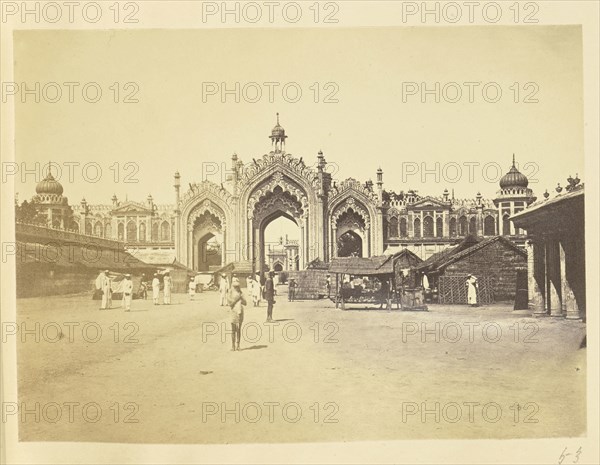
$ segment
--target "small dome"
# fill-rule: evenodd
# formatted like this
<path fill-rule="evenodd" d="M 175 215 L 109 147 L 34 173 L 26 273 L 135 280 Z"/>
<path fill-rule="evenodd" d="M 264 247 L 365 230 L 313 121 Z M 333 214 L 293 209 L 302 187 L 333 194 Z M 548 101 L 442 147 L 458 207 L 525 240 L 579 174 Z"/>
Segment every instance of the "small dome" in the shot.
<path fill-rule="evenodd" d="M 528 188 L 528 179 L 526 176 L 519 172 L 515 165 L 515 161 L 513 156 L 513 163 L 508 173 L 505 174 L 500 180 L 500 185 L 501 189 L 514 188 Z"/>
<path fill-rule="evenodd" d="M 272 129 L 272 136 L 275 137 L 280 137 L 285 136 L 285 131 L 283 127 L 278 124 Z"/>
<path fill-rule="evenodd" d="M 36 193 L 40 195 L 49 194 L 58 195 L 62 195 L 63 191 L 63 187 L 52 175 L 50 171 L 49 171 L 45 178 L 37 184 L 36 189 Z"/>
<path fill-rule="evenodd" d="M 286 138 L 284 129 L 279 123 L 279 113 L 277 113 L 277 122 L 275 126 L 272 130 L 271 137 L 272 139 L 277 138 Z"/>

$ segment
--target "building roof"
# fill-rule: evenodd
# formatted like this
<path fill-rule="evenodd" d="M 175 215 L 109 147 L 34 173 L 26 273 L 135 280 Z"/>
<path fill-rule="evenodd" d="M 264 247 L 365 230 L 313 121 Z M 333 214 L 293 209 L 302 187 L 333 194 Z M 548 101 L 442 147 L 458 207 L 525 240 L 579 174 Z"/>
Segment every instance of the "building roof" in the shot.
<path fill-rule="evenodd" d="M 453 247 L 447 248 L 443 250 L 432 255 L 416 267 L 417 269 L 422 270 L 431 269 L 429 268 L 435 267 L 436 264 L 440 263 L 453 255 L 458 253 L 480 242 L 480 239 L 473 235 L 468 235 L 457 245 Z"/>
<path fill-rule="evenodd" d="M 425 271 L 439 271 L 445 268 L 449 265 L 471 255 L 476 252 L 496 242 L 500 242 L 514 250 L 517 253 L 525 257 L 527 256 L 526 251 L 519 247 L 504 236 L 496 236 L 475 242 L 471 241 L 467 242 L 465 241 L 454 248 L 448 249 L 434 255 L 416 268 Z"/>
<path fill-rule="evenodd" d="M 423 260 L 423 259 L 413 252 L 407 249 L 403 249 L 401 250 L 392 254 L 392 259 L 395 261 L 401 258 L 408 258 L 415 261 L 420 264 Z"/>
<path fill-rule="evenodd" d="M 156 250 L 148 249 L 137 249 L 131 252 L 133 256 L 145 263 L 155 265 L 165 265 L 172 266 L 176 260 L 175 251 L 171 249 L 160 249 Z"/>
<path fill-rule="evenodd" d="M 307 265 L 307 269 L 316 269 L 325 270 L 329 269 L 329 263 L 323 262 L 325 261 L 320 260 L 320 258 L 315 258 L 315 259 L 308 263 Z"/>
<path fill-rule="evenodd" d="M 143 262 L 125 251 L 96 247 L 92 248 L 77 244 L 43 243 L 17 241 L 17 253 L 15 258 L 17 265 L 36 264 L 43 264 L 54 267 L 87 269 L 92 270 L 106 270 L 119 272 L 155 270 L 154 267 Z"/>
<path fill-rule="evenodd" d="M 231 262 L 225 265 L 215 272 L 216 273 L 232 272 L 244 274 L 252 274 L 253 272 L 252 263 L 249 261 L 237 261 L 235 262 Z"/>
<path fill-rule="evenodd" d="M 362 275 L 362 276 L 373 275 L 391 274 L 394 272 L 392 256 L 378 256 L 369 258 L 359 257 L 343 257 L 333 258 L 329 267 L 329 271 L 333 273 L 345 274 Z"/>
<path fill-rule="evenodd" d="M 584 198 L 584 185 L 582 184 L 575 189 L 568 191 L 562 192 L 553 197 L 536 202 L 526 209 L 514 215 L 510 218 L 515 224 L 516 226 L 520 227 L 534 217 L 540 216 L 545 214 L 556 208 L 561 208 L 565 203 L 580 197 Z"/>

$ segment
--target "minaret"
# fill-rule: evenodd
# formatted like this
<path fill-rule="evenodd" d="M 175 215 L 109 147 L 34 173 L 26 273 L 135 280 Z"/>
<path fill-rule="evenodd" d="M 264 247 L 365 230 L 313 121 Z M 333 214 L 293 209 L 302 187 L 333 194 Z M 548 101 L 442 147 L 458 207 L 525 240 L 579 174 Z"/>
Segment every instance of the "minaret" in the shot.
<path fill-rule="evenodd" d="M 174 175 L 174 185 L 176 196 L 175 201 L 176 199 L 175 206 L 175 212 L 179 214 L 180 193 L 180 174 L 177 170 Z"/>
<path fill-rule="evenodd" d="M 508 172 L 499 180 L 500 188 L 495 199 L 493 200 L 498 210 L 498 234 L 511 236 L 523 234 L 523 231 L 515 230 L 514 226 L 508 218 L 528 207 L 536 198 L 533 194 L 532 190 L 528 187 L 528 178 L 519 171 L 516 166 L 515 154 L 513 152 L 512 165 Z"/>
<path fill-rule="evenodd" d="M 380 202 L 382 202 L 383 198 L 383 172 L 380 166 L 377 170 L 377 181 L 378 197 Z"/>
<path fill-rule="evenodd" d="M 277 113 L 277 122 L 276 126 L 272 129 L 272 133 L 269 137 L 272 141 L 272 147 L 274 152 L 285 152 L 285 141 L 286 137 L 284 128 L 279 124 L 279 113 Z"/>
<path fill-rule="evenodd" d="M 238 170 L 238 157 L 237 153 L 233 152 L 231 159 L 231 168 L 232 176 L 231 178 L 233 194 L 235 197 L 237 194 L 237 188 L 239 171 Z"/>

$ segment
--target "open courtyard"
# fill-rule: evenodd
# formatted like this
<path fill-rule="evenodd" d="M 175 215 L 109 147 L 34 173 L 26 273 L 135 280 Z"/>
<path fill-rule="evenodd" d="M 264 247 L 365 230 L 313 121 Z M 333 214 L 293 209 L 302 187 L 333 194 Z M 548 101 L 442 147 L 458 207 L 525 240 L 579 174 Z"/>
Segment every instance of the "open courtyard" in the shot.
<path fill-rule="evenodd" d="M 330 300 L 287 302 L 286 286 L 279 286 L 273 324 L 265 324 L 266 304 L 246 306 L 241 351 L 231 351 L 228 308 L 219 306 L 217 292 L 198 293 L 193 301 L 183 294 L 174 294 L 172 306 L 154 306 L 151 300 L 134 300 L 129 314 L 115 301 L 112 309 L 99 311 L 99 303 L 86 294 L 18 300 L 18 319 L 15 337 L 18 347 L 18 411 L 10 417 L 19 421 L 21 441 L 85 441 L 138 443 L 231 443 L 416 439 L 572 437 L 586 434 L 586 348 L 579 348 L 586 332 L 584 322 L 550 318 L 536 319 L 501 305 L 477 307 L 431 305 L 428 312 L 337 309 Z"/>

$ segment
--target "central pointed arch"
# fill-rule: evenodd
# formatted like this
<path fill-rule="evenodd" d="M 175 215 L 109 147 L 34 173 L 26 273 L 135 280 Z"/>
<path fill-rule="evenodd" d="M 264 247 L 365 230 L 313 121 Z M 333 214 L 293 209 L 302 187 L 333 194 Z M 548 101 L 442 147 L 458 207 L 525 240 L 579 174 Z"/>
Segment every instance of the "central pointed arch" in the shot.
<path fill-rule="evenodd" d="M 259 269 L 260 261 L 259 257 L 261 245 L 259 232 L 254 221 L 255 208 L 263 196 L 269 192 L 273 192 L 278 185 L 284 192 L 290 193 L 300 204 L 303 212 L 300 218 L 294 218 L 301 232 L 298 251 L 300 258 L 299 268 L 303 268 L 312 259 L 324 256 L 322 202 L 318 195 L 319 178 L 316 171 L 305 165 L 301 158 L 296 158 L 285 152 L 271 152 L 245 166 L 238 185 L 240 211 L 239 216 L 244 219 L 239 224 L 238 236 L 242 242 L 248 245 L 248 256 L 251 260 L 255 269 Z"/>

